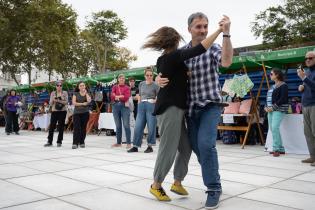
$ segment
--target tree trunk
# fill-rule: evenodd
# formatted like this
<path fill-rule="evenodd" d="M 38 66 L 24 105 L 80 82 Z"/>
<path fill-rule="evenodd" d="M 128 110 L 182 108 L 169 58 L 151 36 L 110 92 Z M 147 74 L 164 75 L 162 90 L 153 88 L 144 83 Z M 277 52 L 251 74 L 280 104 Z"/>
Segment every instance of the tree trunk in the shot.
<path fill-rule="evenodd" d="M 104 55 L 104 60 L 103 69 L 103 73 L 107 72 L 106 71 L 106 65 L 107 57 L 107 53 L 108 51 L 106 47 L 105 46 Z"/>
<path fill-rule="evenodd" d="M 15 74 L 12 72 L 10 75 L 11 77 L 19 87 L 20 84 L 19 81 L 17 81 Z"/>
<path fill-rule="evenodd" d="M 28 62 L 26 65 L 26 71 L 28 75 L 28 84 L 31 85 L 31 78 L 32 70 L 31 63 Z"/>

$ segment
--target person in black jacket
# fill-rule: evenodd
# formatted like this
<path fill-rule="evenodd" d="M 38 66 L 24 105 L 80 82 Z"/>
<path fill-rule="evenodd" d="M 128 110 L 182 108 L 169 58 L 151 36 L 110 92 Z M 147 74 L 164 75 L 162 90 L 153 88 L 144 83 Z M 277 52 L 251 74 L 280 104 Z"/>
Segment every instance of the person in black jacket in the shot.
<path fill-rule="evenodd" d="M 160 144 L 154 171 L 154 182 L 151 186 L 150 191 L 159 201 L 169 201 L 170 199 L 161 186 L 176 157 L 174 168 L 174 183 L 170 190 L 181 195 L 187 195 L 187 192 L 181 183 L 188 171 L 188 164 L 192 150 L 188 141 L 187 132 L 184 121 L 184 116 L 186 107 L 187 91 L 188 70 L 184 62 L 187 59 L 194 57 L 203 53 L 211 46 L 217 37 L 223 31 L 220 26 L 213 34 L 209 36 L 196 46 L 188 49 L 177 49 L 182 38 L 176 30 L 166 26 L 159 29 L 148 37 L 151 38 L 144 44 L 143 48 L 149 48 L 158 51 L 162 51 L 162 55 L 157 59 L 157 71 L 169 79 L 168 85 L 160 89 L 158 94 L 154 112 L 157 117 L 160 136 Z"/>
<path fill-rule="evenodd" d="M 285 154 L 285 150 L 283 146 L 280 131 L 280 125 L 283 118 L 287 112 L 289 107 L 288 102 L 288 87 L 284 80 L 284 76 L 281 70 L 274 68 L 270 74 L 270 79 L 276 83 L 268 90 L 267 95 L 267 103 L 265 109 L 266 112 L 268 112 L 268 117 L 269 129 L 271 130 L 273 139 L 273 152 L 270 153 L 275 157 L 277 157 L 281 154 Z"/>

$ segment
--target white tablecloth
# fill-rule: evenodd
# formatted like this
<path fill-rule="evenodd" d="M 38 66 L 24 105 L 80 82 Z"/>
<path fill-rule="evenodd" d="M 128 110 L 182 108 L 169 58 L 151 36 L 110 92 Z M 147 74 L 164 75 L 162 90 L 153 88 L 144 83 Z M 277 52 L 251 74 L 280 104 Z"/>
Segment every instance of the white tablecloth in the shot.
<path fill-rule="evenodd" d="M 115 131 L 116 131 L 116 127 L 113 115 L 112 113 L 100 113 L 98 124 L 98 129 L 111 129 Z M 131 113 L 130 116 L 130 121 L 131 137 L 131 141 L 133 140 L 133 136 L 135 124 L 135 119 L 134 121 L 133 113 Z M 124 129 L 122 129 L 122 134 L 124 140 L 125 138 L 125 133 Z"/>
<path fill-rule="evenodd" d="M 36 115 L 33 120 L 33 124 L 35 129 L 38 128 L 44 129 L 47 130 L 49 126 L 50 122 L 51 115 L 49 112 L 48 114 L 44 114 Z"/>
<path fill-rule="evenodd" d="M 287 114 L 282 121 L 280 127 L 280 131 L 283 143 L 286 153 L 301 154 L 309 154 L 309 153 L 306 141 L 304 134 L 303 118 L 303 114 Z M 272 151 L 272 141 L 273 141 L 271 132 L 269 130 L 268 133 L 266 141 L 266 147 L 268 151 Z"/>
<path fill-rule="evenodd" d="M 116 128 L 114 120 L 113 115 L 112 113 L 100 113 L 98 124 L 98 129 L 113 129 L 115 132 Z"/>

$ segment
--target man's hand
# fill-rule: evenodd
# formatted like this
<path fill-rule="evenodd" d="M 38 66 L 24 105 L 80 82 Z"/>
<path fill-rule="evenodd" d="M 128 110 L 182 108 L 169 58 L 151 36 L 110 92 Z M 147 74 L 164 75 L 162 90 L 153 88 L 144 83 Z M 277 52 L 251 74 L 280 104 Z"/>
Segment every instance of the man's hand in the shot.
<path fill-rule="evenodd" d="M 303 71 L 305 70 L 299 69 L 298 68 L 297 73 L 301 80 L 304 80 L 306 76 L 305 72 Z"/>
<path fill-rule="evenodd" d="M 304 85 L 299 85 L 298 90 L 299 92 L 303 92 L 304 90 Z"/>
<path fill-rule="evenodd" d="M 221 30 L 224 34 L 229 34 L 230 32 L 230 27 L 231 23 L 229 17 L 225 15 L 223 15 L 223 17 L 219 23 L 219 26 Z"/>
<path fill-rule="evenodd" d="M 164 87 L 169 83 L 169 79 L 167 78 L 163 78 L 161 77 L 162 75 L 160 72 L 157 77 L 156 76 L 155 80 L 159 87 L 163 88 Z"/>

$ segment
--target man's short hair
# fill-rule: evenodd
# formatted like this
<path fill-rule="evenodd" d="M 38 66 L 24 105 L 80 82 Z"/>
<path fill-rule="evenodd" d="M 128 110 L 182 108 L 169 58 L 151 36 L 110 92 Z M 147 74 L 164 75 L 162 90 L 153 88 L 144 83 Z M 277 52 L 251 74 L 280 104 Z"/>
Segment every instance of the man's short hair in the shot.
<path fill-rule="evenodd" d="M 188 26 L 190 26 L 194 19 L 199 18 L 205 18 L 208 22 L 208 19 L 206 15 L 204 13 L 200 12 L 198 12 L 191 14 L 188 18 Z"/>
<path fill-rule="evenodd" d="M 135 81 L 135 78 L 134 77 L 130 77 L 129 76 L 128 81 Z"/>

